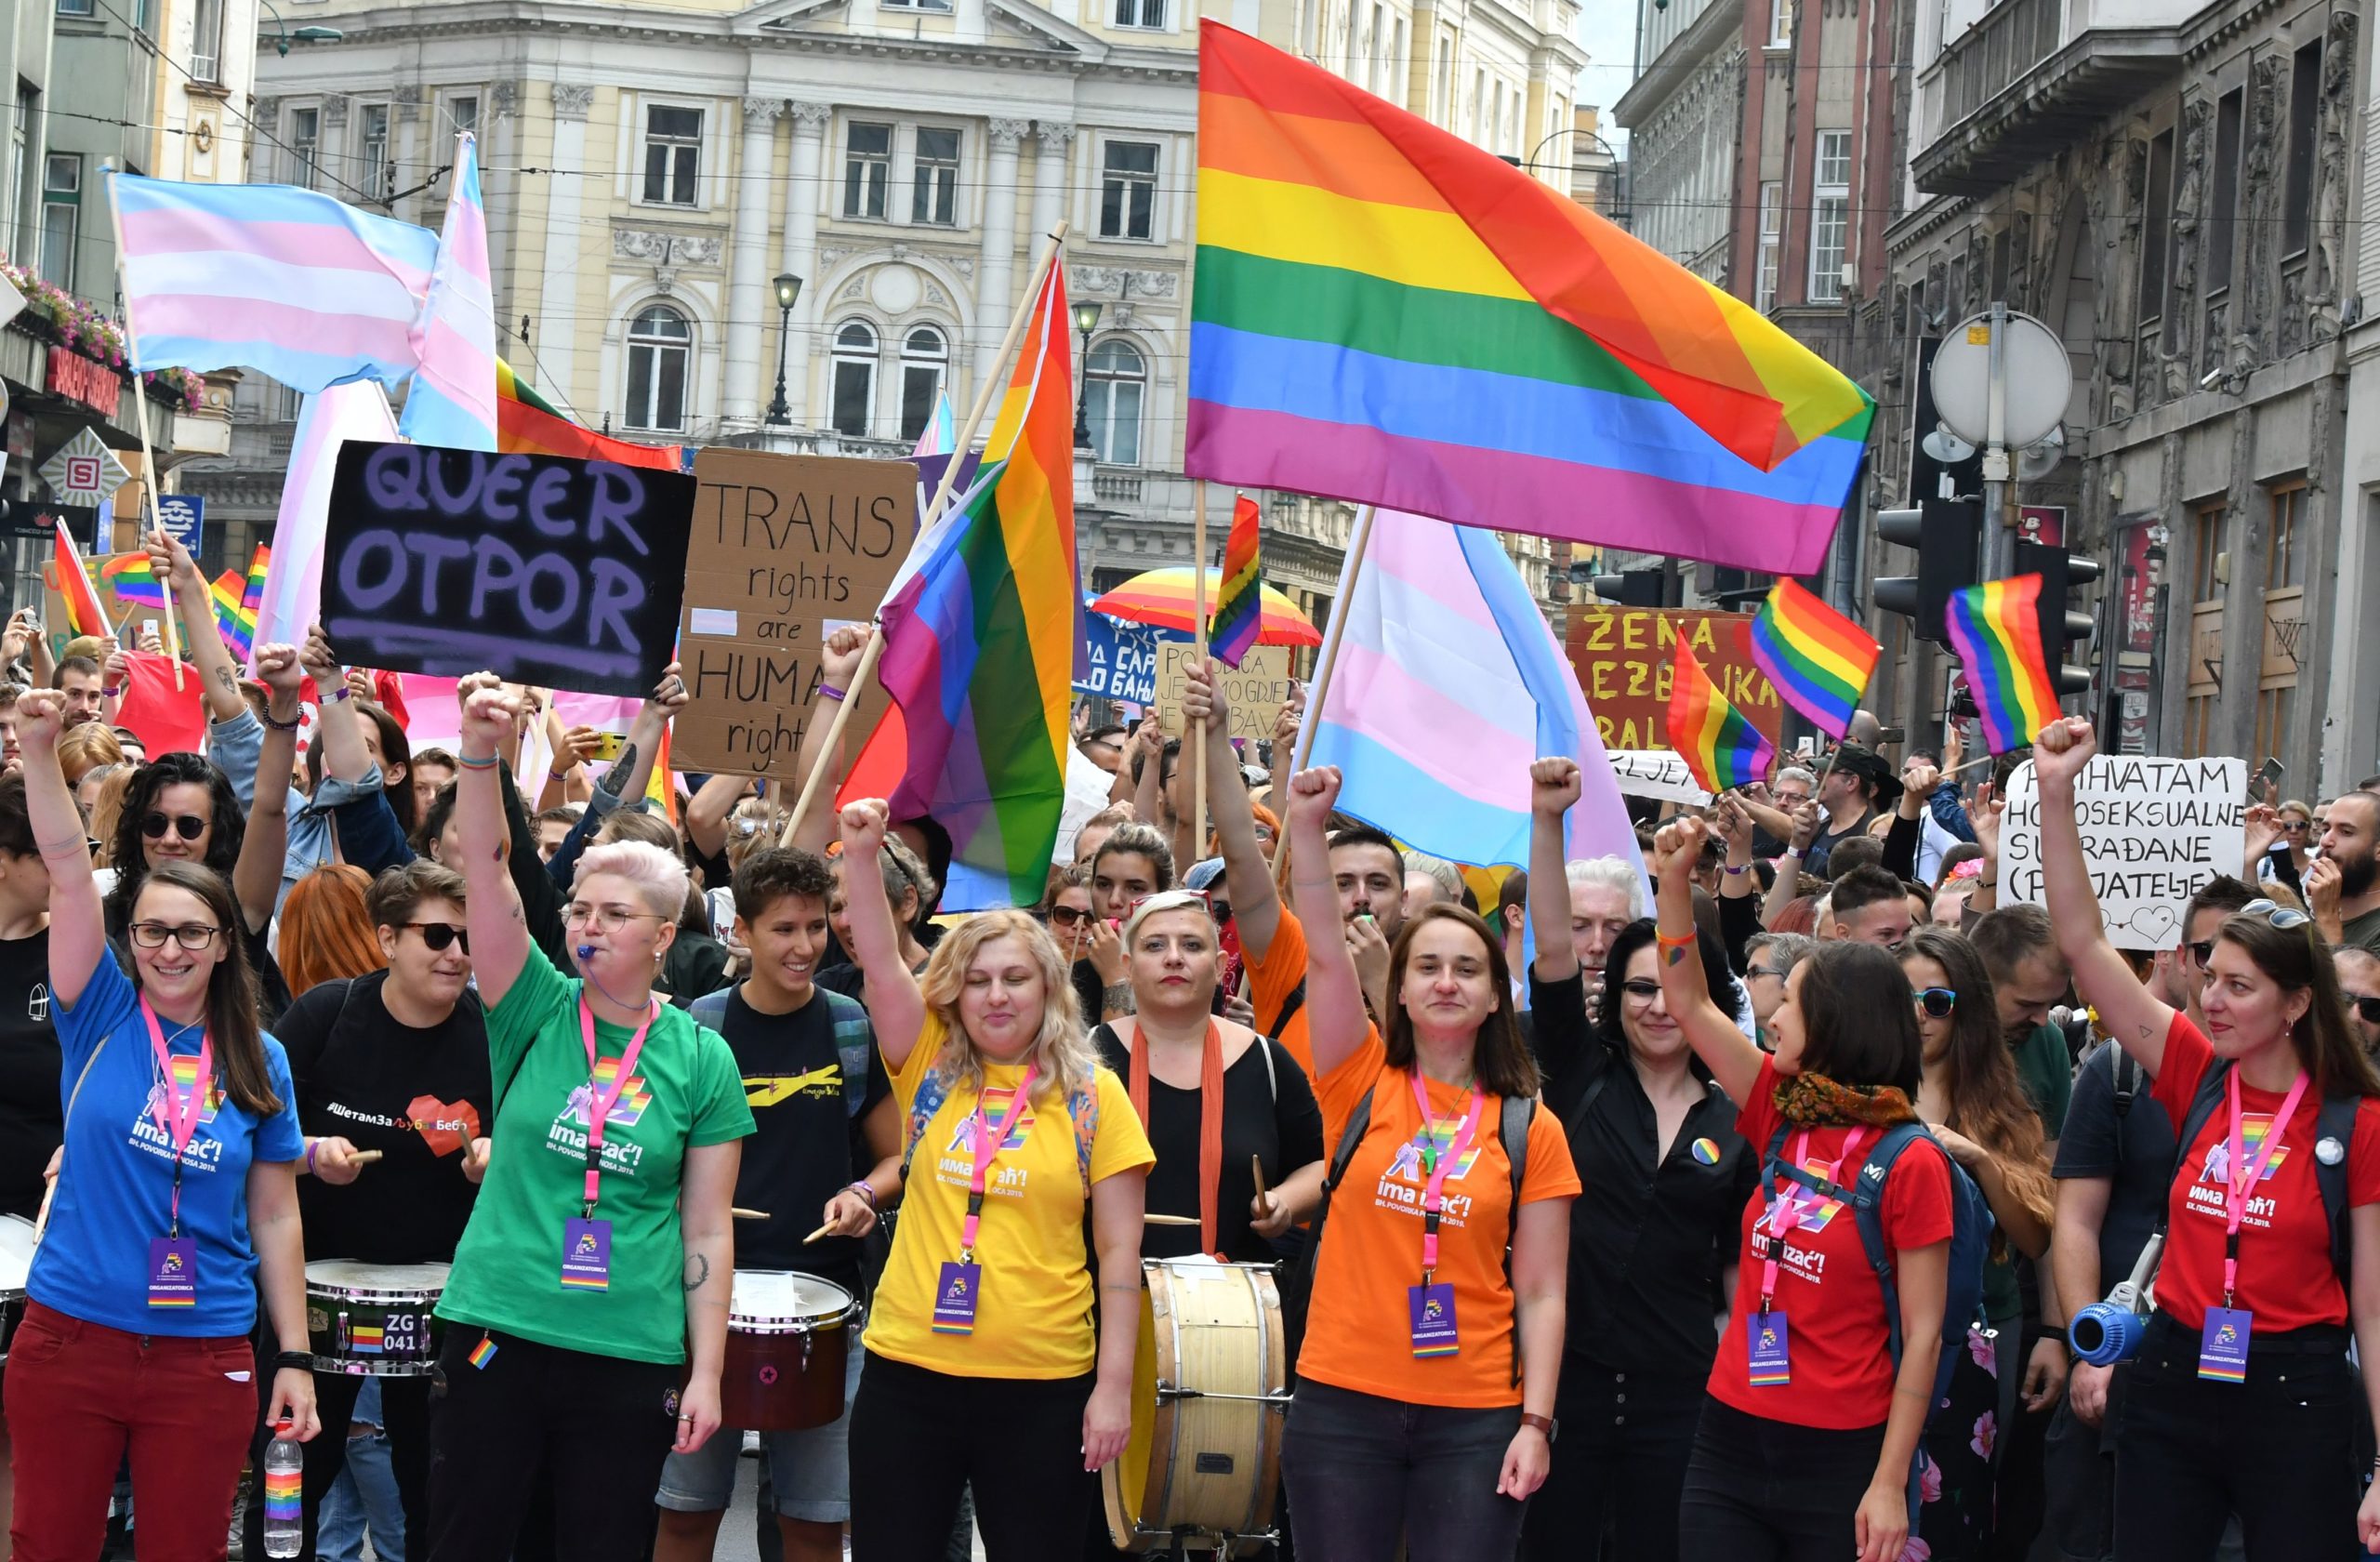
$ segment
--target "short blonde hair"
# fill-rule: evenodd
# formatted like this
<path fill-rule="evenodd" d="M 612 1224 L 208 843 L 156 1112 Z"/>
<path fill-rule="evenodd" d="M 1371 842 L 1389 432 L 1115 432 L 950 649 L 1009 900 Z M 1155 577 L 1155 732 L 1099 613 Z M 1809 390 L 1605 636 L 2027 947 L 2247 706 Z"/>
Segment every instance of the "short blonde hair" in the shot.
<path fill-rule="evenodd" d="M 56 746 L 57 756 L 70 789 L 76 788 L 90 770 L 105 765 L 122 764 L 126 757 L 121 744 L 112 729 L 95 721 L 70 729 L 58 739 Z"/>
<path fill-rule="evenodd" d="M 616 876 L 630 883 L 654 913 L 675 924 L 684 909 L 691 880 L 683 862 L 672 853 L 642 841 L 614 841 L 587 849 L 576 865 L 571 888 L 575 895 L 591 876 Z"/>
<path fill-rule="evenodd" d="M 984 1078 L 984 1057 L 965 1029 L 958 1008 L 969 970 L 984 946 L 1001 937 L 1016 937 L 1042 976 L 1045 992 L 1042 1018 L 1028 1054 L 1037 1070 L 1037 1095 L 1045 1101 L 1063 1100 L 1091 1086 L 1099 1057 L 1080 1018 L 1067 964 L 1048 931 L 1026 912 L 1006 909 L 978 913 L 953 928 L 935 946 L 919 982 L 923 1001 L 946 1028 L 942 1052 L 932 1067 L 981 1087 Z"/>

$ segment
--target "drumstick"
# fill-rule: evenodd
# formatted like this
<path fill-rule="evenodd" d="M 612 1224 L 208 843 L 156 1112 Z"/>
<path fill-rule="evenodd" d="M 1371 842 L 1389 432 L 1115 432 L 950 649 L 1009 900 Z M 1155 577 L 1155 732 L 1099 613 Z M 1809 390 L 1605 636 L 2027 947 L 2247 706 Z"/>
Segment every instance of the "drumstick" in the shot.
<path fill-rule="evenodd" d="M 1263 1172 L 1261 1155 L 1251 1155 L 1251 1172 L 1256 1198 L 1261 1200 L 1265 1197 L 1267 1190 L 1266 1182 Z"/>
<path fill-rule="evenodd" d="M 772 1218 L 767 1211 L 740 1207 L 731 1207 L 731 1213 L 734 1218 L 744 1220 L 766 1220 Z"/>
<path fill-rule="evenodd" d="M 1145 1222 L 1151 1224 L 1192 1227 L 1198 1226 L 1201 1223 L 1197 1218 L 1157 1213 L 1147 1213 L 1144 1217 Z"/>
<path fill-rule="evenodd" d="M 803 1245 L 808 1245 L 831 1233 L 833 1229 L 833 1222 L 819 1227 L 803 1239 Z"/>
<path fill-rule="evenodd" d="M 385 1152 L 376 1149 L 356 1151 L 349 1158 L 351 1165 L 359 1166 L 375 1162 L 382 1158 Z"/>
<path fill-rule="evenodd" d="M 36 1249 L 41 1243 L 50 1213 L 58 1179 L 54 1177 L 48 1179 L 33 1227 L 33 1244 Z"/>

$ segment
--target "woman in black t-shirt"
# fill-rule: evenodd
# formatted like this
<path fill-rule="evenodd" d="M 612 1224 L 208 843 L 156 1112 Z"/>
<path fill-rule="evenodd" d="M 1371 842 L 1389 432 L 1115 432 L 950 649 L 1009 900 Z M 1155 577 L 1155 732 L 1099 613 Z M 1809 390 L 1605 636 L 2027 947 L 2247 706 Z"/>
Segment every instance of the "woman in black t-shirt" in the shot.
<path fill-rule="evenodd" d="M 450 1262 L 470 1213 L 489 1151 L 492 1085 L 483 1011 L 472 991 L 461 875 L 426 858 L 383 871 L 368 892 L 367 909 L 389 970 L 322 984 L 300 996 L 275 1030 L 288 1054 L 307 1156 L 298 1189 L 308 1257 L 393 1265 Z M 432 1379 L 426 1375 L 380 1377 L 384 1423 L 409 1535 L 426 1536 L 427 1417 Z M 324 1433 L 305 1446 L 303 1555 L 314 1555 L 319 1503 L 342 1471 L 360 1377 L 319 1370 L 314 1377 Z M 246 1555 L 263 1556 L 263 1502 L 260 1485 L 249 1493 Z M 252 1463 L 260 1473 L 267 1431 L 259 1424 Z"/>

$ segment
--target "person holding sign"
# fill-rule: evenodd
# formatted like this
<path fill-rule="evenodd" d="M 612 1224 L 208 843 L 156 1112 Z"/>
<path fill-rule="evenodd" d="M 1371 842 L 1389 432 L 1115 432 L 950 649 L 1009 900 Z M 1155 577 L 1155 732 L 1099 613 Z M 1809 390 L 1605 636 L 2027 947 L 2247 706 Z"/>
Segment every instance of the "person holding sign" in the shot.
<path fill-rule="evenodd" d="M 1122 1081 L 1100 1064 L 1078 1016 L 1061 957 L 1046 930 L 1022 911 L 985 911 L 958 925 L 937 945 L 921 979 L 909 972 L 879 876 L 853 870 L 843 878 L 853 953 L 865 973 L 866 1005 L 901 1112 L 910 1175 L 865 1342 L 868 1356 L 850 1418 L 853 1554 L 867 1562 L 941 1562 L 962 1489 L 972 1484 L 979 1529 L 990 1562 L 1038 1562 L 1057 1548 L 1071 1555 L 1088 1530 L 1096 1487 L 1084 1476 L 1118 1456 L 1130 1437 L 1146 1172 L 1156 1159 Z M 875 859 L 888 827 L 884 801 L 868 799 L 841 811 L 842 859 L 861 865 Z M 1099 1321 L 1094 1340 L 1094 1277 L 1088 1244 L 1096 1243 Z"/>
<path fill-rule="evenodd" d="M 60 695 L 41 690 L 22 695 L 18 710 L 32 832 L 51 878 L 51 986 L 67 1099 L 64 1144 L 49 1223 L 32 1266 L 27 1311 L 11 1339 L 5 1394 L 17 1476 L 10 1554 L 23 1562 L 86 1562 L 100 1551 L 115 1474 L 129 1454 L 144 1552 L 156 1556 L 220 1556 L 260 1391 L 250 1340 L 261 1292 L 274 1342 L 266 1416 L 302 1442 L 317 1431 L 295 1165 L 303 1153 L 287 1060 L 279 1042 L 262 1031 L 233 891 L 216 871 L 196 863 L 161 862 L 145 873 L 129 912 L 130 975 L 110 950 L 81 819 L 55 759 L 63 717 Z M 294 650 L 260 648 L 264 669 L 295 668 Z"/>
<path fill-rule="evenodd" d="M 1302 1555 L 1324 1562 L 1389 1562 L 1402 1537 L 1412 1556 L 1463 1562 L 1512 1556 L 1527 1502 L 1549 1470 L 1563 1342 L 1570 1200 L 1580 1191 L 1559 1120 L 1534 1101 L 1540 1077 L 1514 1018 L 1502 946 L 1484 921 L 1459 907 L 1435 904 L 1404 929 L 1390 952 L 1382 1030 L 1368 1021 L 1355 954 L 1344 940 L 1318 939 L 1308 946 L 1305 1010 L 1331 1168 L 1309 1245 L 1310 1312 L 1281 1455 Z M 1343 897 L 1323 829 L 1340 791 L 1340 771 L 1325 766 L 1292 777 L 1288 821 L 1297 912 L 1309 924 L 1328 926 Z M 1344 1190 L 1336 1224 L 1329 1224 L 1333 1189 Z"/>
<path fill-rule="evenodd" d="M 2115 1523 L 2122 1557 L 2187 1559 L 2211 1556 L 2231 1512 L 2240 1515 L 2249 1562 L 2336 1554 L 2351 1529 L 2364 1549 L 2380 1549 L 2380 1486 L 2358 1501 L 2360 1475 L 2347 1459 L 2361 1415 L 2346 1351 L 2352 1337 L 2365 1361 L 2380 1360 L 2380 1077 L 2347 1030 L 2332 960 L 2307 915 L 2260 898 L 2223 920 L 2204 961 L 2203 1031 L 2149 990 L 2104 933 L 2075 814 L 2076 781 L 2097 748 L 2090 722 L 2063 717 L 2041 730 L 2035 743 L 2044 898 L 2077 988 L 2107 1030 L 2154 1079 L 2154 1097 L 2180 1127 L 2166 1217 L 2168 1235 L 2145 1340 L 2127 1370 L 2116 1472 Z M 2366 1376 L 2365 1397 L 2380 1403 L 2380 1376 Z"/>
<path fill-rule="evenodd" d="M 430 1410 L 427 1535 L 407 1539 L 443 1562 L 501 1562 L 511 1555 L 540 1467 L 550 1473 L 556 1551 L 576 1562 L 626 1562 L 643 1554 L 653 1498 L 667 1454 L 698 1449 L 716 1429 L 733 1265 L 730 1211 L 743 1139 L 755 1126 L 728 1043 L 652 993 L 688 891 L 686 868 L 671 854 L 641 841 L 600 845 L 582 857 L 563 919 L 581 979 L 567 980 L 531 941 L 502 855 L 508 827 L 496 775 L 499 748 L 514 730 L 518 701 L 484 673 L 465 681 L 456 815 L 466 883 L 466 926 L 486 1025 L 501 1152 L 492 1158 L 436 1314 L 446 1324 Z"/>

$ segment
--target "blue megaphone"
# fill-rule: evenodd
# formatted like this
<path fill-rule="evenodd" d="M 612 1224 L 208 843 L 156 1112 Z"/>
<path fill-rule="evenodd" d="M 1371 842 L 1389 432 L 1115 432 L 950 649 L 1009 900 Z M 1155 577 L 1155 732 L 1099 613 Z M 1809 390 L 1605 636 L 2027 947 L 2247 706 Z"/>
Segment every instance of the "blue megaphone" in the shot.
<path fill-rule="evenodd" d="M 2165 1238 L 2162 1231 L 2149 1238 L 2131 1276 L 2116 1286 L 2103 1302 L 2082 1308 L 2069 1323 L 2069 1339 L 2076 1358 L 2095 1366 L 2107 1366 L 2128 1359 L 2137 1353 L 2145 1337 L 2148 1300 Z"/>

